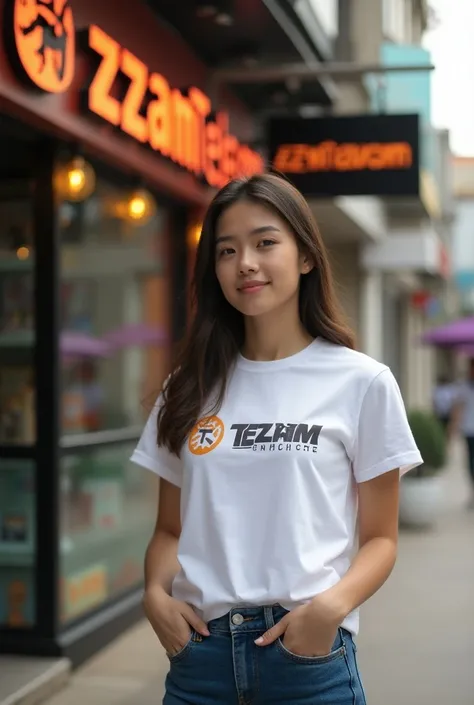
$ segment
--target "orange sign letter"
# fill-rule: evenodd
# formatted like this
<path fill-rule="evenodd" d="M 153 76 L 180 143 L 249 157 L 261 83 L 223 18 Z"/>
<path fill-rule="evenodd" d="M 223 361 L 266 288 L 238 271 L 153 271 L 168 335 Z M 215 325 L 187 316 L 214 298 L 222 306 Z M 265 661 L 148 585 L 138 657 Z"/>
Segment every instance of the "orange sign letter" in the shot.
<path fill-rule="evenodd" d="M 175 161 L 189 170 L 197 173 L 200 169 L 200 124 L 199 117 L 194 108 L 190 100 L 181 94 L 180 90 L 174 89 L 172 93 L 173 117 L 173 152 L 172 156 Z"/>
<path fill-rule="evenodd" d="M 169 156 L 171 148 L 171 124 L 172 120 L 171 107 L 170 88 L 168 83 L 163 76 L 157 73 L 152 73 L 150 77 L 149 86 L 151 93 L 156 96 L 156 100 L 152 101 L 149 105 L 147 111 L 147 116 L 149 128 L 149 141 L 152 148 L 165 156 Z"/>
<path fill-rule="evenodd" d="M 130 85 L 123 102 L 123 107 L 121 119 L 121 126 L 124 131 L 139 141 L 145 143 L 148 138 L 148 127 L 146 118 L 139 113 L 145 97 L 148 86 L 148 69 L 140 60 L 127 50 L 123 49 L 122 55 L 121 70 L 131 81 Z"/>
<path fill-rule="evenodd" d="M 97 25 L 91 25 L 89 31 L 89 46 L 103 59 L 91 83 L 89 90 L 88 106 L 90 110 L 117 127 L 121 120 L 121 106 L 119 101 L 110 95 L 110 91 L 120 68 L 120 45 L 104 32 Z"/>

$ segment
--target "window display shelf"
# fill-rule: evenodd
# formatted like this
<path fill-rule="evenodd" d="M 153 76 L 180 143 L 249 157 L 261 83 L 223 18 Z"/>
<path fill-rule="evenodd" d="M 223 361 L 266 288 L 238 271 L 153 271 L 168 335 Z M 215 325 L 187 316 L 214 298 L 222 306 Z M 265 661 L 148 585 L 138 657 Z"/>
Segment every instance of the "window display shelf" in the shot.
<path fill-rule="evenodd" d="M 35 555 L 34 550 L 31 546 L 27 547 L 20 547 L 16 545 L 8 548 L 0 545 L 0 568 L 32 567 L 34 567 L 35 561 Z"/>
<path fill-rule="evenodd" d="M 0 332 L 0 348 L 12 348 L 33 347 L 35 340 L 34 330 L 18 330 L 20 331 Z"/>
<path fill-rule="evenodd" d="M 34 268 L 34 260 L 31 256 L 24 260 L 18 259 L 17 257 L 11 258 L 13 257 L 4 258 L 0 252 L 0 273 L 7 273 L 7 274 L 19 272 L 32 272 Z"/>
<path fill-rule="evenodd" d="M 100 527 L 94 527 L 75 532 L 68 534 L 63 534 L 61 541 L 61 551 L 64 556 L 77 552 L 87 552 L 99 545 L 103 546 L 110 543 L 119 543 L 123 540 L 137 534 L 149 533 L 150 538 L 153 530 L 153 524 L 148 516 L 146 518 L 142 517 L 127 517 L 122 520 L 118 526 L 108 528 Z"/>
<path fill-rule="evenodd" d="M 60 440 L 60 447 L 64 449 L 75 449 L 106 445 L 132 441 L 137 442 L 143 430 L 143 426 L 129 426 L 120 428 L 94 432 L 82 433 L 69 433 L 64 435 Z"/>

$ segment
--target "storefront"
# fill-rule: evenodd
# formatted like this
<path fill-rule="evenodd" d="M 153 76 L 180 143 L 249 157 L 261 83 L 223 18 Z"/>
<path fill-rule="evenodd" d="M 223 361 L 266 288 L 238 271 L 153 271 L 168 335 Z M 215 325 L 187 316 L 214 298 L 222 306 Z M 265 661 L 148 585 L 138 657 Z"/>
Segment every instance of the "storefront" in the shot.
<path fill-rule="evenodd" d="M 145 5 L 118 0 L 54 0 L 50 2 L 0 0 L 4 40 L 0 49 L 0 436 L 0 652 L 68 656 L 77 664 L 140 616 L 143 556 L 156 514 L 157 490 L 154 477 L 132 466 L 128 460 L 150 406 L 172 362 L 173 346 L 182 335 L 187 315 L 186 289 L 199 215 L 215 189 L 233 176 L 262 170 L 261 157 L 234 136 L 249 126 L 250 118 L 231 97 L 216 115 L 205 91 L 205 69 L 176 34 L 161 26 Z"/>

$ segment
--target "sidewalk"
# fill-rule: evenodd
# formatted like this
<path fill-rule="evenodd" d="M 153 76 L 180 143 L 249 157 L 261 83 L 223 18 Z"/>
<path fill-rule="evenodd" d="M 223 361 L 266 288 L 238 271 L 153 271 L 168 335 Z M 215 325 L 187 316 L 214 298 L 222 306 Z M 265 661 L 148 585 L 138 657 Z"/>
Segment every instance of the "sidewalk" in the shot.
<path fill-rule="evenodd" d="M 359 662 L 369 705 L 469 705 L 473 704 L 474 592 L 474 512 L 465 512 L 466 483 L 461 467 L 461 448 L 455 448 L 452 461 L 453 469 L 446 473 L 446 510 L 436 530 L 430 533 L 401 532 L 398 564 L 387 584 L 362 611 L 361 633 L 358 639 Z M 147 705 L 161 703 L 164 679 L 168 666 L 167 660 L 150 627 L 144 621 L 75 673 L 66 688 L 48 701 L 47 705 Z"/>
<path fill-rule="evenodd" d="M 466 473 L 461 470 L 461 448 L 456 447 L 453 459 L 457 461 L 446 475 L 446 511 L 436 531 L 429 533 L 401 533 L 398 564 L 386 585 L 362 610 L 358 654 L 369 705 L 472 705 L 474 701 L 473 689 L 474 607 L 474 512 L 467 512 L 465 508 L 467 493 Z"/>

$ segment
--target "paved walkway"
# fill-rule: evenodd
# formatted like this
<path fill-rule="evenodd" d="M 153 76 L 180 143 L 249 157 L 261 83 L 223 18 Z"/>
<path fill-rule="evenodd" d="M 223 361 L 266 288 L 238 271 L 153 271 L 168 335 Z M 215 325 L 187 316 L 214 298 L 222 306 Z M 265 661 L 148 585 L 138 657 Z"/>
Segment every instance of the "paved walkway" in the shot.
<path fill-rule="evenodd" d="M 446 504 L 445 513 L 436 530 L 429 533 L 402 533 L 397 565 L 391 577 L 384 587 L 362 610 L 358 654 L 369 705 L 474 705 L 474 512 L 465 511 L 467 488 L 465 473 L 461 471 L 461 455 L 458 447 L 455 454 L 457 462 L 446 476 Z"/>
<path fill-rule="evenodd" d="M 474 705 L 474 512 L 469 513 L 464 510 L 467 487 L 461 467 L 461 448 L 456 448 L 451 465 L 453 469 L 446 473 L 446 507 L 437 528 L 430 533 L 402 532 L 397 567 L 387 584 L 362 611 L 361 632 L 358 640 L 360 665 L 369 705 Z M 144 621 L 74 674 L 68 686 L 49 701 L 47 705 L 157 705 L 161 702 L 167 659 L 148 625 Z"/>

